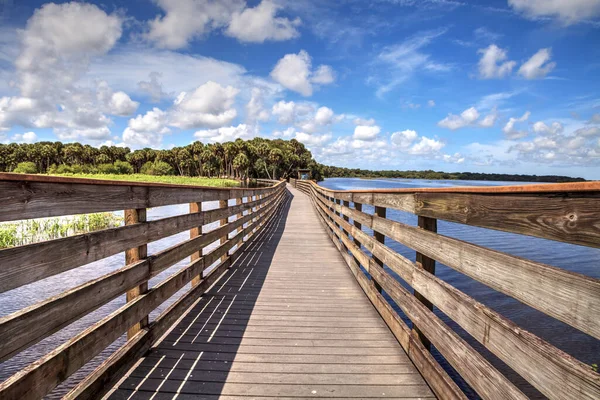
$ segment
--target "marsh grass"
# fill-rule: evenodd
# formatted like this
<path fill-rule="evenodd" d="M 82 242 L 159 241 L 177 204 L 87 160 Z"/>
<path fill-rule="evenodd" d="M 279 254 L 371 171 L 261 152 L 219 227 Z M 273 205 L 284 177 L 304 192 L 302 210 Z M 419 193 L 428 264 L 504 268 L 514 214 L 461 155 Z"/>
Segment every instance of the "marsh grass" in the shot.
<path fill-rule="evenodd" d="M 110 180 L 138 182 L 157 183 L 179 184 L 199 186 L 222 187 L 236 187 L 240 185 L 238 181 L 230 179 L 199 177 L 175 176 L 160 176 L 140 174 L 128 174 L 124 175 L 114 174 L 62 174 L 58 176 L 66 176 L 78 178 L 84 178 Z"/>
<path fill-rule="evenodd" d="M 8 222 L 0 223 L 0 249 L 29 244 L 47 240 L 55 239 L 83 233 L 121 226 L 123 222 L 123 218 L 113 213 L 107 212 L 103 213 L 99 213 L 70 216 L 26 220 L 14 222 Z"/>

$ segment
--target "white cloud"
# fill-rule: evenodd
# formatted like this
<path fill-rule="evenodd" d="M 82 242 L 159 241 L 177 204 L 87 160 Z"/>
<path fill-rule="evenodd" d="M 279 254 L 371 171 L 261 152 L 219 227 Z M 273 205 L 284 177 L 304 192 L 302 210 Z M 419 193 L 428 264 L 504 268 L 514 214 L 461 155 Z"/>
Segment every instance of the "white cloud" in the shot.
<path fill-rule="evenodd" d="M 380 132 L 380 127 L 375 125 L 373 126 L 368 126 L 360 125 L 355 127 L 353 138 L 357 140 L 367 141 L 371 141 L 375 139 Z"/>
<path fill-rule="evenodd" d="M 355 118 L 353 121 L 354 124 L 357 125 L 372 126 L 376 124 L 376 122 L 373 118 L 367 119 L 359 118 Z"/>
<path fill-rule="evenodd" d="M 185 129 L 203 127 L 217 128 L 231 123 L 238 114 L 234 106 L 234 102 L 239 90 L 231 86 L 224 87 L 214 82 L 210 81 L 198 87 L 198 88 L 191 93 L 182 92 L 177 98 L 170 116 L 170 125 Z"/>
<path fill-rule="evenodd" d="M 320 146 L 331 139 L 332 135 L 328 133 L 320 135 L 313 134 L 313 135 L 302 132 L 295 132 L 295 139 L 304 144 L 308 146 Z"/>
<path fill-rule="evenodd" d="M 167 126 L 168 120 L 168 113 L 156 107 L 142 115 L 139 115 L 129 120 L 128 126 L 124 131 L 122 137 L 124 144 L 133 147 L 160 147 L 162 142 L 163 135 L 171 132 Z"/>
<path fill-rule="evenodd" d="M 514 61 L 506 61 L 508 57 L 506 51 L 493 44 L 484 49 L 480 49 L 478 53 L 482 54 L 478 64 L 480 77 L 486 79 L 502 78 L 510 74 L 517 63 Z"/>
<path fill-rule="evenodd" d="M 560 0 L 509 0 L 507 3 L 517 11 L 522 13 L 529 18 L 535 19 L 545 17 L 554 17 L 566 24 L 572 24 L 584 20 L 600 16 L 600 1 L 596 0 L 570 0 L 566 1 Z"/>
<path fill-rule="evenodd" d="M 104 113 L 116 115 L 127 115 L 133 113 L 137 107 L 137 103 L 131 100 L 127 94 L 121 91 L 115 93 L 104 84 L 93 84 L 87 87 L 78 84 L 82 77 L 87 72 L 91 60 L 105 54 L 112 49 L 122 33 L 122 17 L 117 14 L 109 15 L 94 5 L 82 3 L 65 3 L 60 5 L 49 3 L 36 10 L 20 34 L 21 50 L 15 61 L 15 87 L 20 93 L 20 97 L 4 98 L 0 101 L 0 129 L 9 129 L 14 123 L 27 127 L 52 128 L 59 138 L 91 140 L 110 135 L 108 128 L 112 121 Z"/>
<path fill-rule="evenodd" d="M 445 145 L 443 142 L 423 136 L 422 136 L 420 141 L 412 146 L 409 150 L 409 154 L 420 155 L 433 154 L 439 152 Z"/>
<path fill-rule="evenodd" d="M 291 124 L 295 123 L 297 119 L 305 116 L 310 113 L 314 111 L 314 106 L 308 103 L 296 103 L 292 101 L 286 102 L 282 100 L 273 105 L 272 110 L 272 114 L 278 118 L 278 122 L 282 124 Z"/>
<path fill-rule="evenodd" d="M 600 128 L 598 127 L 585 127 L 577 130 L 574 133 L 579 136 L 584 137 L 600 136 Z"/>
<path fill-rule="evenodd" d="M 333 121 L 334 114 L 333 110 L 327 107 L 320 107 L 317 111 L 314 118 L 315 122 L 320 125 L 328 125 L 332 123 Z"/>
<path fill-rule="evenodd" d="M 541 49 L 535 54 L 519 68 L 519 74 L 528 79 L 535 79 L 545 77 L 548 73 L 552 71 L 557 64 L 554 62 L 549 62 L 551 55 L 551 48 L 545 48 Z"/>
<path fill-rule="evenodd" d="M 428 100 L 427 104 L 429 108 L 430 107 L 435 107 L 436 104 L 434 100 Z"/>
<path fill-rule="evenodd" d="M 325 85 L 333 83 L 335 80 L 335 74 L 331 66 L 325 65 L 320 65 L 313 73 L 311 78 L 311 82 L 317 84 Z"/>
<path fill-rule="evenodd" d="M 151 99 L 151 101 L 155 103 L 160 101 L 162 98 L 168 96 L 163 90 L 162 84 L 159 80 L 163 75 L 159 72 L 153 71 L 149 73 L 149 81 L 139 81 L 137 84 L 138 88 L 143 92 L 149 95 Z"/>
<path fill-rule="evenodd" d="M 305 96 L 311 96 L 315 86 L 332 83 L 334 79 L 332 67 L 322 65 L 318 67 L 316 71 L 312 71 L 312 61 L 310 56 L 306 51 L 302 50 L 297 54 L 287 54 L 279 60 L 270 74 L 273 79 L 287 89 L 297 92 Z"/>
<path fill-rule="evenodd" d="M 26 132 L 22 134 L 16 134 L 11 137 L 11 141 L 13 142 L 22 143 L 33 143 L 37 141 L 37 136 L 35 132 L 29 131 L 31 132 Z"/>
<path fill-rule="evenodd" d="M 527 136 L 527 131 L 520 131 L 515 128 L 515 124 L 519 122 L 523 122 L 527 121 L 530 115 L 528 110 L 524 115 L 518 118 L 511 117 L 502 130 L 508 139 L 516 139 L 521 138 Z"/>
<path fill-rule="evenodd" d="M 534 133 L 542 135 L 551 135 L 549 136 L 560 134 L 562 133 L 564 129 L 563 125 L 559 122 L 554 122 L 549 126 L 541 121 L 537 121 L 539 122 L 534 123 L 532 127 Z"/>
<path fill-rule="evenodd" d="M 198 0 L 156 0 L 157 5 L 165 12 L 165 16 L 158 16 L 153 20 L 149 21 L 149 31 L 145 37 L 160 48 L 175 49 L 186 47 L 192 39 L 201 37 L 212 30 L 224 27 L 228 25 L 233 14 L 244 9 L 245 1 L 241 0 L 222 0 L 218 1 Z"/>
<path fill-rule="evenodd" d="M 111 99 L 109 105 L 109 113 L 115 115 L 123 116 L 127 116 L 133 114 L 138 109 L 139 103 L 131 100 L 131 99 L 125 92 L 119 91 L 112 94 Z"/>
<path fill-rule="evenodd" d="M 291 20 L 281 17 L 276 17 L 277 12 L 282 7 L 269 0 L 264 0 L 254 8 L 247 8 L 242 11 L 237 11 L 232 14 L 230 23 L 225 34 L 236 38 L 243 42 L 248 42 L 261 43 L 267 40 L 279 41 L 286 40 L 298 37 L 299 33 L 296 28 L 301 24 L 301 20 L 298 18 Z"/>
<path fill-rule="evenodd" d="M 255 137 L 259 135 L 258 127 L 245 124 L 241 124 L 235 127 L 234 126 L 226 127 L 221 127 L 217 129 L 201 130 L 194 133 L 194 137 L 199 140 L 206 142 L 217 142 L 222 143 L 235 140 L 239 138 L 248 139 Z"/>
<path fill-rule="evenodd" d="M 260 88 L 253 88 L 251 92 L 251 98 L 246 107 L 247 120 L 250 122 L 263 121 L 268 120 L 270 116 L 269 111 L 264 108 L 263 99 L 263 94 Z"/>
<path fill-rule="evenodd" d="M 455 115 L 450 113 L 447 117 L 442 120 L 438 122 L 438 126 L 452 130 L 456 130 L 473 124 L 479 117 L 479 113 L 474 107 L 470 107 L 462 112 L 460 115 Z"/>
<path fill-rule="evenodd" d="M 451 163 L 460 164 L 464 163 L 465 159 L 466 158 L 459 153 L 455 153 L 454 155 L 444 154 L 441 158 L 446 162 Z"/>
<path fill-rule="evenodd" d="M 418 136 L 417 132 L 413 130 L 404 130 L 404 131 L 392 133 L 391 140 L 392 144 L 397 146 L 402 149 L 406 149 L 410 147 L 417 138 Z"/>
<path fill-rule="evenodd" d="M 489 128 L 494 126 L 498 118 L 498 116 L 496 108 L 493 108 L 490 112 L 490 113 L 485 116 L 479 123 L 479 127 L 480 126 L 484 128 Z"/>

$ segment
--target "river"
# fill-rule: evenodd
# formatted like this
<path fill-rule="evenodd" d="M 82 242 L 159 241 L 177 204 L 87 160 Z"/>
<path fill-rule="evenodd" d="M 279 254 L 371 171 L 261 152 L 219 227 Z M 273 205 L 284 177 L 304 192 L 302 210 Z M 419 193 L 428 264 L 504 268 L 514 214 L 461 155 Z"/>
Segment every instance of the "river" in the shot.
<path fill-rule="evenodd" d="M 436 268 L 436 275 L 445 281 L 508 318 L 521 327 L 539 336 L 555 346 L 587 364 L 600 363 L 600 341 L 490 288 L 438 262 Z M 600 249 L 586 247 L 443 221 L 438 221 L 438 233 L 503 252 L 561 268 L 596 278 L 600 278 Z M 474 186 L 492 186 L 528 184 L 525 182 L 455 181 L 388 179 L 331 178 L 319 183 L 324 187 L 337 190 L 439 187 Z M 516 384 L 524 393 L 533 398 L 545 398 L 501 361 L 494 356 L 441 312 L 436 311 L 437 315 L 486 357 L 491 363 Z M 413 225 L 417 225 L 417 217 L 407 212 L 387 209 L 387 218 Z M 415 262 L 415 251 L 387 238 L 386 245 Z M 438 352 L 434 350 L 435 358 L 457 379 L 456 374 Z M 372 214 L 373 209 L 365 205 L 363 210 Z M 469 391 L 465 383 L 461 382 L 461 387 Z M 394 305 L 395 309 L 403 316 L 401 310 Z M 474 393 L 470 393 L 470 397 L 477 398 Z"/>
<path fill-rule="evenodd" d="M 449 268 L 438 263 L 436 275 L 486 305 L 494 309 L 524 328 L 534 333 L 587 364 L 600 363 L 600 345 L 599 341 L 487 287 Z M 501 251 L 590 276 L 600 279 L 600 250 L 452 223 L 438 221 L 438 232 L 442 234 Z M 113 271 L 124 266 L 124 254 L 121 253 L 23 287 L 0 294 L 0 317 L 14 312 Z M 0 365 L 0 382 L 125 304 L 124 294 Z M 336 189 L 403 188 L 516 184 L 513 182 L 445 181 L 387 179 L 365 180 L 361 179 L 335 178 L 319 183 L 324 187 Z M 123 336 L 62 384 L 47 397 L 52 399 L 59 398 L 90 372 L 126 340 Z M 483 352 L 493 364 L 515 382 L 528 396 L 537 397 L 538 393 L 501 362 L 480 346 L 454 323 L 438 312 L 438 315 L 478 350 Z M 148 211 L 148 219 L 153 220 L 189 212 L 187 204 L 153 208 Z M 148 244 L 148 253 L 151 254 L 176 244 L 189 237 L 188 231 Z M 190 262 L 187 258 L 150 280 L 151 287 Z M 416 217 L 410 214 L 389 209 L 388 218 L 416 225 Z M 397 243 L 388 240 L 386 244 L 413 261 L 415 252 Z M 151 314 L 151 319 L 178 297 L 177 295 Z M 434 351 L 437 359 L 456 377 L 440 355 Z M 218 202 L 208 202 L 207 209 L 216 208 Z M 207 226 L 205 230 L 215 229 L 217 222 Z M 364 206 L 364 211 L 371 212 L 368 207 Z"/>

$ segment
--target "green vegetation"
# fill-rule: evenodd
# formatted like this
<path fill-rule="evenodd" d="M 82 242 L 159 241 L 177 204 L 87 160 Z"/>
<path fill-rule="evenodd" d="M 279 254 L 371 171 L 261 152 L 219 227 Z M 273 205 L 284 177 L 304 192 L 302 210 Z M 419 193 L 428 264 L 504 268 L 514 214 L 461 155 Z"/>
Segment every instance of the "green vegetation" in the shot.
<path fill-rule="evenodd" d="M 36 219 L 11 222 L 0 223 L 0 249 L 28 244 L 46 240 L 55 239 L 77 234 L 103 229 L 120 226 L 124 219 L 112 213 L 95 213 L 68 217 L 60 217 Z"/>
<path fill-rule="evenodd" d="M 232 187 L 239 186 L 239 182 L 231 179 L 197 177 L 177 176 L 160 176 L 140 174 L 123 175 L 119 174 L 91 174 L 79 173 L 77 174 L 59 174 L 62 176 L 68 176 L 80 178 L 85 178 L 109 180 L 129 181 L 134 182 L 161 183 L 217 187 Z"/>
<path fill-rule="evenodd" d="M 98 174 L 121 175 L 140 174 L 159 176 L 215 177 L 245 180 L 255 178 L 279 179 L 295 176 L 297 168 L 309 168 L 317 179 L 321 179 L 320 168 L 304 145 L 294 139 L 288 141 L 280 139 L 271 140 L 258 137 L 247 141 L 239 139 L 233 142 L 206 144 L 197 141 L 187 146 L 177 147 L 167 150 L 157 150 L 148 148 L 132 151 L 127 147 L 105 146 L 98 148 L 78 143 L 40 142 L 29 144 L 0 144 L 0 172 L 42 173 L 59 174 Z"/>
<path fill-rule="evenodd" d="M 377 171 L 345 168 L 330 166 L 322 166 L 322 172 L 325 177 L 347 177 L 370 178 L 393 178 L 416 179 L 439 180 L 469 180 L 502 181 L 529 182 L 575 182 L 586 181 L 582 178 L 575 178 L 564 176 L 557 176 L 553 175 L 545 176 L 513 174 L 500 174 L 478 173 L 469 172 L 451 173 L 430 170 L 422 171 L 413 171 L 381 170 Z"/>

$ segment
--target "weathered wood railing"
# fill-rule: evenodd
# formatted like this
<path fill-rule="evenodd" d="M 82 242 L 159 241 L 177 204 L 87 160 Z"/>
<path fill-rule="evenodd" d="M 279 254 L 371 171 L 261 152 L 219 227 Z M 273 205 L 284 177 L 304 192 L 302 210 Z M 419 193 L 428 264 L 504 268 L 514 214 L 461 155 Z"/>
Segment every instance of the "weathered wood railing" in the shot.
<path fill-rule="evenodd" d="M 335 191 L 326 189 L 310 181 L 297 180 L 296 187 L 310 196 L 330 235 L 363 289 L 433 390 L 441 398 L 465 398 L 464 394 L 428 351 L 430 342 L 481 397 L 489 399 L 517 399 L 526 397 L 518 388 L 437 316 L 432 310 L 434 306 L 547 397 L 553 399 L 600 399 L 600 375 L 586 365 L 531 333 L 437 277 L 434 272 L 436 260 L 494 289 L 574 327 L 596 339 L 600 339 L 600 280 L 493 250 L 439 234 L 435 231 L 438 219 L 593 247 L 600 248 L 600 183 L 592 183 L 511 187 L 361 191 Z M 418 228 L 386 218 L 386 208 L 409 212 L 418 216 Z M 385 245 L 385 236 L 416 251 L 416 263 L 412 262 Z M 382 289 L 413 323 L 411 330 L 381 294 Z M 399 276 L 415 290 L 413 295 L 384 269 L 384 265 Z M 362 204 L 374 207 L 374 214 L 362 212 Z M 374 230 L 373 237 L 364 232 L 362 226 Z"/>
<path fill-rule="evenodd" d="M 126 332 L 127 342 L 70 392 L 65 398 L 95 398 L 111 388 L 113 383 L 120 378 L 225 271 L 237 257 L 247 238 L 265 224 L 282 202 L 286 192 L 284 183 L 271 181 L 271 187 L 253 189 L 231 188 L 211 188 L 177 185 L 149 184 L 11 174 L 0 174 L 0 221 L 11 221 L 43 217 L 125 210 L 125 226 L 0 250 L 0 292 L 5 292 L 122 252 L 126 252 L 126 262 L 124 267 L 9 315 L 0 318 L 0 361 L 6 360 L 119 296 L 127 293 L 127 303 L 0 384 L 0 399 L 37 399 L 43 397 Z M 190 205 L 190 213 L 151 221 L 146 220 L 146 208 L 183 203 Z M 146 244 L 189 229 L 190 239 L 154 254 L 148 255 Z M 149 289 L 148 280 L 190 255 L 191 263 Z M 148 314 L 191 282 L 193 286 L 150 323 Z M 202 206 L 208 201 L 219 201 L 219 208 L 207 210 Z M 220 220 L 220 227 L 204 232 L 201 227 Z M 205 247 L 220 240 L 219 246 L 208 252 L 202 252 Z M 230 200 L 235 200 L 236 205 L 227 205 Z"/>

